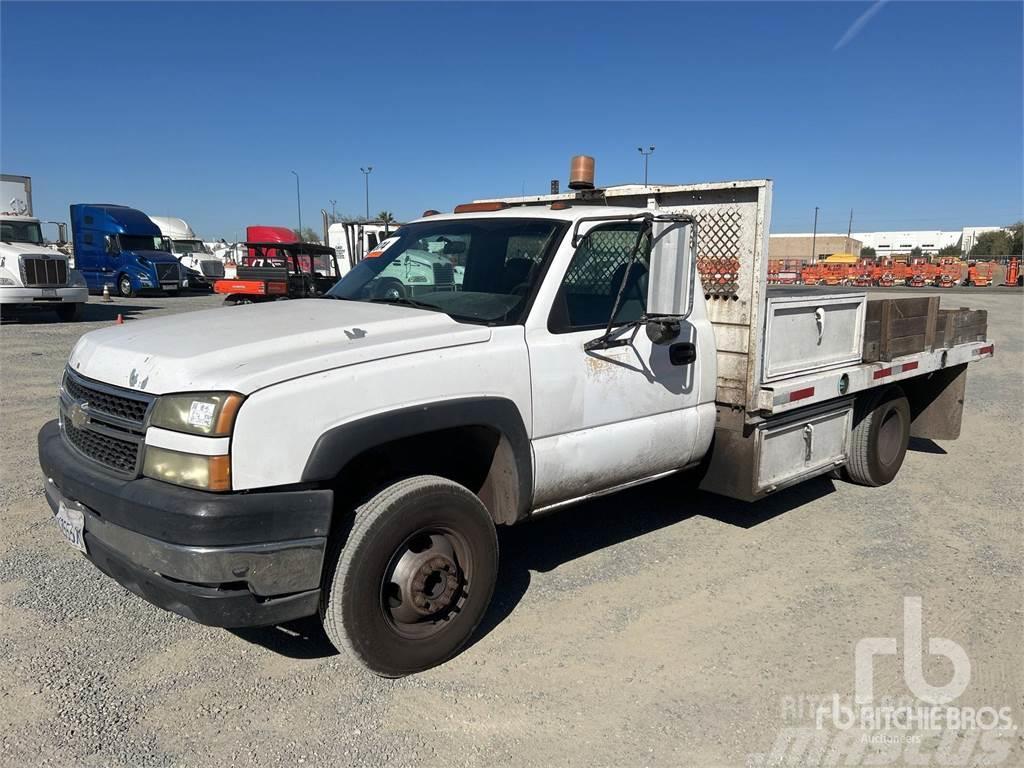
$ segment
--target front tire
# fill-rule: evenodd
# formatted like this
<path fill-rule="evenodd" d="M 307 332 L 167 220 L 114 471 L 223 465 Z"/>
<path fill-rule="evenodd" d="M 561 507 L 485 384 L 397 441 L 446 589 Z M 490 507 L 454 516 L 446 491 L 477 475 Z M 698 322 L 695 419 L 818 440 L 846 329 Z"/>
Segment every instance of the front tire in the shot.
<path fill-rule="evenodd" d="M 118 280 L 118 290 L 120 295 L 124 298 L 131 298 L 135 296 L 136 292 L 128 275 L 121 275 Z"/>
<path fill-rule="evenodd" d="M 70 303 L 66 304 L 62 304 L 56 307 L 56 314 L 61 322 L 72 322 L 78 320 L 82 313 L 82 304 L 78 303 Z"/>
<path fill-rule="evenodd" d="M 850 456 L 845 471 L 846 478 L 855 483 L 868 486 L 879 486 L 887 484 L 893 480 L 901 467 L 908 447 L 911 417 L 909 403 L 900 389 L 895 388 L 879 394 L 856 409 L 855 416 L 857 420 L 851 436 Z"/>
<path fill-rule="evenodd" d="M 381 491 L 357 511 L 352 530 L 327 573 L 320 612 L 326 634 L 339 651 L 347 652 L 371 671 L 384 677 L 398 677 L 431 668 L 455 656 L 470 638 L 489 605 L 497 577 L 498 547 L 495 526 L 482 502 L 465 487 L 441 477 L 426 475 L 402 480 Z"/>

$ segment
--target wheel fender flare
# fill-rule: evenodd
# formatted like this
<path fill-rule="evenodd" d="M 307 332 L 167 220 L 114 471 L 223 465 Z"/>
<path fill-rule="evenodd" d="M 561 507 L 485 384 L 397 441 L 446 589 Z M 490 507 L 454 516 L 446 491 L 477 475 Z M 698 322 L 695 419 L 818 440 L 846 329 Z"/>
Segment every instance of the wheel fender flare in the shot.
<path fill-rule="evenodd" d="M 520 411 L 514 402 L 506 398 L 481 396 L 447 400 L 402 408 L 358 419 L 329 429 L 318 438 L 309 455 L 302 474 L 302 482 L 315 483 L 329 481 L 338 475 L 348 463 L 365 451 L 396 440 L 445 429 L 476 426 L 493 428 L 503 436 L 512 452 L 517 471 L 518 501 L 517 520 L 529 514 L 533 493 L 533 473 L 531 444 Z"/>

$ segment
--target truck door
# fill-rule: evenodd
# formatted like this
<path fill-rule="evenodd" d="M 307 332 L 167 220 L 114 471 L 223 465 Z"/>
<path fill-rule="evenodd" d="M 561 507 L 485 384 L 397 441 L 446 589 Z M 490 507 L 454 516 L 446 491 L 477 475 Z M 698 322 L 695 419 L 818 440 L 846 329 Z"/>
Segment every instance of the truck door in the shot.
<path fill-rule="evenodd" d="M 527 321 L 526 335 L 531 367 L 535 469 L 535 507 L 552 504 L 681 468 L 698 460 L 708 444 L 714 420 L 714 343 L 702 295 L 697 297 L 692 314 L 672 344 L 653 345 L 642 326 L 621 336 L 627 343 L 607 349 L 584 351 L 584 344 L 603 333 L 620 287 L 624 289 L 614 325 L 623 327 L 640 318 L 646 309 L 649 242 L 642 242 L 637 263 L 626 269 L 641 226 L 637 221 L 594 224 L 575 249 L 567 235 L 554 260 Z M 673 357 L 673 344 L 693 344 L 697 355 L 687 363 L 678 346 Z"/>
<path fill-rule="evenodd" d="M 96 210 L 77 206 L 71 206 L 72 234 L 75 266 L 82 274 L 90 291 L 95 292 L 102 291 L 103 284 L 115 284 L 117 259 L 107 252 L 105 233 L 100 228 L 100 215 Z"/>

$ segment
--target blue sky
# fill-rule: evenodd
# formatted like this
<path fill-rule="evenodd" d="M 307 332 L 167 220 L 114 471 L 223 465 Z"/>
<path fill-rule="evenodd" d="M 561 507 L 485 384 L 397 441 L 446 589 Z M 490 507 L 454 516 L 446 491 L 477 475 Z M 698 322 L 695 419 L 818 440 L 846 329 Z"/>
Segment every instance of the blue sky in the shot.
<path fill-rule="evenodd" d="M 773 231 L 809 231 L 815 205 L 822 207 L 818 231 L 845 230 L 851 206 L 855 229 L 941 228 L 1008 223 L 1023 215 L 1022 3 L 888 3 L 841 49 L 835 46 L 869 3 L 565 4 L 120 3 L 55 5 L 5 2 L 0 7 L 0 159 L 4 172 L 32 175 L 38 216 L 66 220 L 70 202 L 119 202 L 156 214 L 183 216 L 205 237 L 236 237 L 248 223 L 296 225 L 294 170 L 302 176 L 303 224 L 318 227 L 320 209 L 336 198 L 339 212 L 363 212 L 363 165 L 372 164 L 370 213 L 387 208 L 402 220 L 477 197 L 546 192 L 550 178 L 566 179 L 571 154 L 594 154 L 599 184 L 643 180 L 638 145 L 655 144 L 650 180 L 667 183 L 762 177 L 775 178 Z"/>

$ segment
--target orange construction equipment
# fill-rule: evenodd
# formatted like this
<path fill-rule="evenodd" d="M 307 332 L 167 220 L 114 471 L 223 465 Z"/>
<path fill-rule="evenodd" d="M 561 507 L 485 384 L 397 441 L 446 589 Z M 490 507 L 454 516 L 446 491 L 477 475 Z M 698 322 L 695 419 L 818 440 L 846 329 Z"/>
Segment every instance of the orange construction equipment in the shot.
<path fill-rule="evenodd" d="M 937 273 L 935 284 L 938 287 L 946 288 L 956 286 L 960 284 L 963 274 L 963 262 L 953 257 L 942 257 L 937 267 Z"/>
<path fill-rule="evenodd" d="M 993 284 L 994 263 L 990 262 L 969 262 L 967 278 L 964 285 L 969 286 L 987 287 Z"/>
<path fill-rule="evenodd" d="M 1003 286 L 1021 287 L 1024 283 L 1024 274 L 1021 274 L 1019 257 L 1012 257 L 1009 262 L 1006 270 Z"/>
<path fill-rule="evenodd" d="M 796 284 L 801 282 L 801 268 L 802 262 L 798 259 L 777 259 L 769 261 L 767 281 L 770 284 Z"/>

